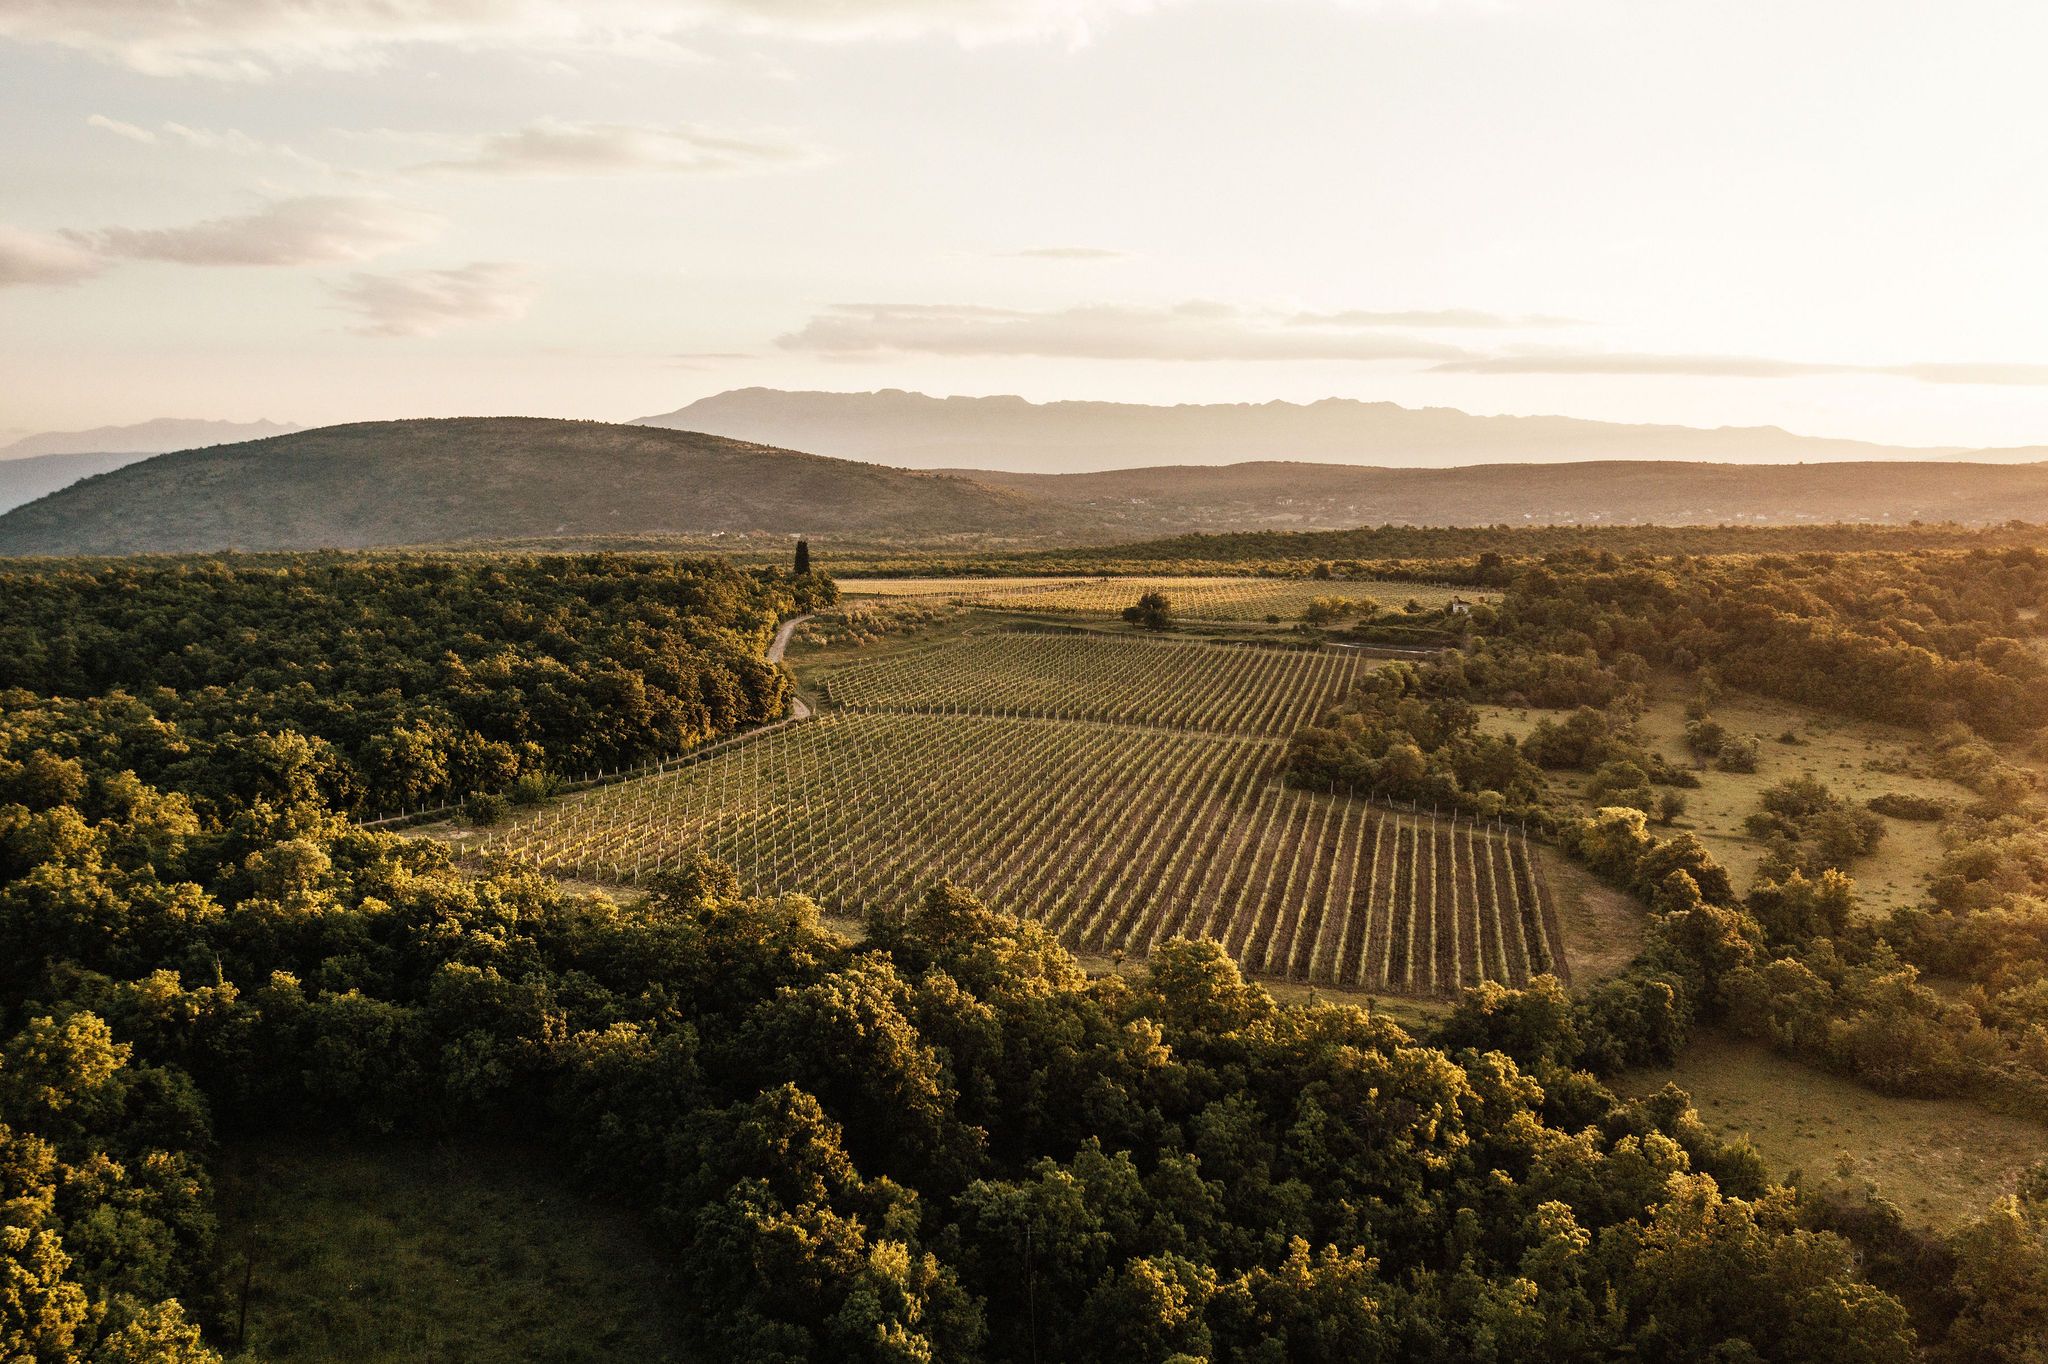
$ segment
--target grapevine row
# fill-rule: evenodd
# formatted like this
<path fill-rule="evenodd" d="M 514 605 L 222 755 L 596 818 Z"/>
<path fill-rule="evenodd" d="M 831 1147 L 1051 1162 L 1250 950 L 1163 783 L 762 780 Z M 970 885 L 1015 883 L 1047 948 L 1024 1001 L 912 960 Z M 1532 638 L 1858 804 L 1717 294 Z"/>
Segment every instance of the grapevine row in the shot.
<path fill-rule="evenodd" d="M 1000 907 L 1042 920 L 1072 947 L 1086 952 L 1143 954 L 1171 935 L 1202 936 L 1220 941 L 1249 974 L 1355 988 L 1442 995 L 1485 978 L 1519 985 L 1537 972 L 1564 968 L 1555 922 L 1535 852 L 1511 831 L 1389 812 L 1343 795 L 1295 790 L 1280 781 L 1283 744 L 1267 737 L 996 716 L 840 711 L 738 744 L 693 766 L 584 793 L 494 835 L 485 855 L 568 875 L 642 883 L 698 848 L 735 866 L 748 886 L 763 893 L 804 892 L 847 914 L 917 894 L 935 875 L 948 875 Z"/>

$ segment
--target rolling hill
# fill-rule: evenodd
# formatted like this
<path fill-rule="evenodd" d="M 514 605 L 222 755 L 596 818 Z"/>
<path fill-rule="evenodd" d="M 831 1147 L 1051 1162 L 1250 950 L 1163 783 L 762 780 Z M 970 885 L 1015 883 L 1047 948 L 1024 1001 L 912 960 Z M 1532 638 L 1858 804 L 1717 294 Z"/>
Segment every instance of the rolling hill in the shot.
<path fill-rule="evenodd" d="M 1158 406 L 1102 402 L 1031 402 L 1011 396 L 941 398 L 895 390 L 841 393 L 749 388 L 717 394 L 637 424 L 711 432 L 847 458 L 918 468 L 964 467 L 1022 472 L 1063 473 L 1161 465 L 1224 465 L 1250 461 L 1301 461 L 1400 468 L 1600 460 L 1679 460 L 1750 463 L 1906 458 L 1935 459 L 1964 453 L 1957 448 L 1915 449 L 1796 435 L 1774 427 L 1704 429 L 1665 425 L 1630 425 L 1552 416 L 1479 416 L 1448 408 L 1409 409 L 1392 403 L 1330 398 L 1316 402 Z"/>
<path fill-rule="evenodd" d="M 1917 461 L 1757 465 L 1663 461 L 1587 461 L 1578 463 L 1481 465 L 1446 469 L 1401 469 L 1266 462 L 1211 468 L 1177 466 L 1058 476 L 962 470 L 961 476 L 1060 503 L 1085 519 L 1104 520 L 1143 535 L 1172 524 L 1188 530 L 1329 529 L 1381 524 L 1468 525 L 1670 524 L 1953 521 L 1986 525 L 2011 520 L 2048 521 L 2048 464 Z"/>
<path fill-rule="evenodd" d="M 0 553 L 18 555 L 363 547 L 485 540 L 746 532 L 1036 536 L 1089 521 L 1088 514 L 1024 494 L 949 476 L 847 462 L 706 435 L 595 423 L 523 418 L 476 418 L 350 424 L 237 444 L 163 455 L 91 478 L 0 517 Z"/>
<path fill-rule="evenodd" d="M 2048 521 L 2048 464 L 1916 461 L 1757 465 L 1663 461 L 1595 461 L 1424 469 L 1271 462 L 1044 475 L 980 470 L 912 471 L 652 427 L 522 418 L 474 418 L 354 424 L 155 457 L 79 482 L 0 517 L 0 555 L 336 548 L 491 542 L 565 545 L 806 533 L 930 548 L 948 544 L 1067 546 L 1198 532 L 1343 529 L 1381 525 L 1671 525 Z"/>

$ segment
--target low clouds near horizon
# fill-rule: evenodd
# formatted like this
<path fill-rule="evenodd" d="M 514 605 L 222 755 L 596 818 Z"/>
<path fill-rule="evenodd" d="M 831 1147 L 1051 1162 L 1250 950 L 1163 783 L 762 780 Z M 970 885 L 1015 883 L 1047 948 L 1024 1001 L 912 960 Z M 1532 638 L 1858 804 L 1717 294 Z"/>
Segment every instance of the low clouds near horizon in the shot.
<path fill-rule="evenodd" d="M 1895 377 L 1929 383 L 2025 386 L 2048 385 L 2048 364 L 1989 362 L 1923 362 L 1896 364 L 1870 364 L 1798 361 L 1755 356 L 1636 353 L 1537 353 L 1469 358 L 1445 362 L 1433 367 L 1437 372 L 1503 375 L 1550 375 L 1657 376 L 1766 379 L 1847 376 Z"/>
<path fill-rule="evenodd" d="M 1190 302 L 1172 306 L 1091 305 L 1045 311 L 964 305 L 854 304 L 836 306 L 775 342 L 781 349 L 844 356 L 909 353 L 939 355 L 1178 360 L 1449 359 L 1470 354 L 1462 348 L 1440 342 L 1340 324 L 1298 325 L 1304 315 L 1242 308 L 1213 302 Z"/>
<path fill-rule="evenodd" d="M 775 342 L 781 349 L 841 358 L 910 355 L 1173 361 L 1417 361 L 1429 372 L 1504 375 L 1598 375 L 1764 379 L 1873 375 L 1936 384 L 2048 385 L 2048 365 L 1992 362 L 1931 362 L 1883 364 L 1802 361 L 1755 356 L 1576 351 L 1505 347 L 1478 348 L 1412 333 L 1532 331 L 1592 325 L 1572 318 L 1487 312 L 1465 308 L 1306 312 L 1193 301 L 1173 306 L 1086 305 L 1044 310 L 969 305 L 847 304 L 833 306 Z"/>

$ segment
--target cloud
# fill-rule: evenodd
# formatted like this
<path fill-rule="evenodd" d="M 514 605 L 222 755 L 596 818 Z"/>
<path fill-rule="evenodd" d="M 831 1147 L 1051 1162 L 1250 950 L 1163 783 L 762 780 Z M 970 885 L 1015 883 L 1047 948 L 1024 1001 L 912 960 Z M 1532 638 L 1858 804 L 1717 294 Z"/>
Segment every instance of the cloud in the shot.
<path fill-rule="evenodd" d="M 129 141 L 149 146 L 171 146 L 243 156 L 275 156 L 324 173 L 334 173 L 334 168 L 327 163 L 285 144 L 261 141 L 236 129 L 212 130 L 192 127 L 171 121 L 150 128 L 94 113 L 86 118 L 86 124 Z"/>
<path fill-rule="evenodd" d="M 263 79 L 283 69 L 305 66 L 347 67 L 373 62 L 391 49 L 413 45 L 487 46 L 557 53 L 582 47 L 645 52 L 667 49 L 678 38 L 706 28 L 817 41 L 946 37 L 969 43 L 1049 39 L 1081 43 L 1101 20 L 1160 9 L 1184 0 L 177 0 L 0 0 L 0 38 L 68 48 L 154 75 L 195 75 L 221 79 Z"/>
<path fill-rule="evenodd" d="M 1118 250 L 1077 246 L 1054 246 L 1026 249 L 1010 253 L 1014 258 L 1074 261 L 1099 261 L 1128 259 L 1128 253 Z"/>
<path fill-rule="evenodd" d="M 1049 312 L 957 305 L 858 304 L 836 306 L 775 343 L 785 349 L 844 356 L 884 353 L 915 353 L 958 356 L 1027 356 L 1102 359 L 1222 360 L 1334 360 L 1455 359 L 1470 354 L 1459 347 L 1375 329 L 1326 324 L 1310 327 L 1297 325 L 1298 314 L 1246 309 L 1210 302 L 1192 302 L 1170 307 L 1085 306 Z"/>
<path fill-rule="evenodd" d="M 528 268 L 512 263 L 478 262 L 452 269 L 425 269 L 382 274 L 358 272 L 330 288 L 340 305 L 362 318 L 354 330 L 363 335 L 386 337 L 420 337 L 436 335 L 454 326 L 523 318 L 539 289 Z"/>
<path fill-rule="evenodd" d="M 1301 325 L 1354 327 L 1386 326 L 1440 329 L 1527 329 L 1583 326 L 1588 324 L 1579 319 L 1538 314 L 1500 314 L 1465 308 L 1379 311 L 1349 310 L 1324 314 L 1303 314 L 1295 320 Z"/>
<path fill-rule="evenodd" d="M 208 220 L 183 227 L 155 229 L 110 228 L 66 235 L 107 256 L 211 266 L 289 266 L 349 263 L 429 239 L 445 224 L 438 216 L 378 198 L 341 196 L 308 196 L 273 201 L 254 213 Z"/>
<path fill-rule="evenodd" d="M 1781 379 L 1827 376 L 1866 376 L 1900 378 L 1930 383 L 2027 386 L 2048 384 L 2048 364 L 1977 362 L 1928 362 L 1888 365 L 1797 361 L 1754 356 L 1644 353 L 1534 352 L 1452 360 L 1431 367 L 1437 372 L 1507 375 L 1587 375 Z"/>
<path fill-rule="evenodd" d="M 690 125 L 661 127 L 541 120 L 509 133 L 484 138 L 469 156 L 430 163 L 417 169 L 512 177 L 567 177 L 625 175 L 704 175 L 731 174 L 789 166 L 813 159 L 810 151 L 792 144 L 762 139 L 738 137 Z"/>
<path fill-rule="evenodd" d="M 146 128 L 98 114 L 92 114 L 85 120 L 88 126 L 99 128 L 131 141 L 154 146 L 160 140 L 157 133 Z"/>
<path fill-rule="evenodd" d="M 101 272 L 107 264 L 102 258 L 83 246 L 66 238 L 35 233 L 0 225 L 0 287 L 20 285 L 65 285 L 77 283 Z"/>

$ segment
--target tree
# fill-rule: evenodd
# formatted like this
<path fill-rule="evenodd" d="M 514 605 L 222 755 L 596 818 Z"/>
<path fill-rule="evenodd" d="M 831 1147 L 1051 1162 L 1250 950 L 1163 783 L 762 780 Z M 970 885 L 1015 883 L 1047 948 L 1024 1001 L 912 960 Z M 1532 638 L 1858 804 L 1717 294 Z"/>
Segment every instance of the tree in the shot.
<path fill-rule="evenodd" d="M 1988 1216 L 1957 1233 L 1951 1244 L 1959 1260 L 1954 1282 L 1963 1306 L 1948 1339 L 1948 1358 L 2002 1364 L 2037 1364 L 2048 1355 L 2041 1342 L 2048 1338 L 2048 1165 L 2037 1165 L 2022 1177 L 2019 1194 L 2001 1199 Z"/>
<path fill-rule="evenodd" d="M 809 547 L 806 538 L 799 538 L 796 543 L 794 561 L 794 573 L 799 576 L 807 575 L 811 571 Z"/>
<path fill-rule="evenodd" d="M 1141 595 L 1137 603 L 1123 611 L 1123 617 L 1126 622 L 1154 631 L 1163 631 L 1169 628 L 1171 621 L 1171 606 L 1167 597 L 1156 591 L 1149 591 Z"/>

